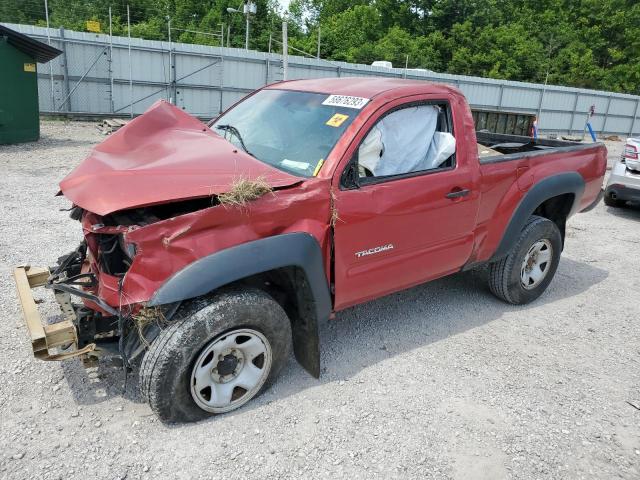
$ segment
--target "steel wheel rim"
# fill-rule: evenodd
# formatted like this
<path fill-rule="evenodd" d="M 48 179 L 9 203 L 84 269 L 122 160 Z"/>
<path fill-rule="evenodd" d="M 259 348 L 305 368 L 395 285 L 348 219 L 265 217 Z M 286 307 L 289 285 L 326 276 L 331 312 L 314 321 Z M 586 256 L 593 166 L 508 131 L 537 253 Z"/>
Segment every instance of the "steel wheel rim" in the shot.
<path fill-rule="evenodd" d="M 551 242 L 546 239 L 541 239 L 534 243 L 530 248 L 524 258 L 521 268 L 521 284 L 525 289 L 530 290 L 537 287 L 546 277 L 550 269 L 553 256 L 553 248 Z"/>
<path fill-rule="evenodd" d="M 231 331 L 216 337 L 206 345 L 194 364 L 191 375 L 190 388 L 192 397 L 199 407 L 206 411 L 214 413 L 223 413 L 237 408 L 249 401 L 261 389 L 269 375 L 272 363 L 272 352 L 269 342 L 263 334 L 255 330 L 243 328 Z"/>

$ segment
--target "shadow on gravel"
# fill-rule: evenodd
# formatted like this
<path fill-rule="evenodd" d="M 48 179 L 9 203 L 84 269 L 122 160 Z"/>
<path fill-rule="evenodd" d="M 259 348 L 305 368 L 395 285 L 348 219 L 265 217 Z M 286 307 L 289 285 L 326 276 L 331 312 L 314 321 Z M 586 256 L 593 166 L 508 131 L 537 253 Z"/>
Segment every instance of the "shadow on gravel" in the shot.
<path fill-rule="evenodd" d="M 532 304 L 524 306 L 508 305 L 495 298 L 488 290 L 485 269 L 461 273 L 428 283 L 351 308 L 337 314 L 337 319 L 320 326 L 322 373 L 320 379 L 312 378 L 291 358 L 273 387 L 241 409 L 206 421 L 213 422 L 226 416 L 241 415 L 253 409 L 307 389 L 338 380 L 347 379 L 364 369 L 394 356 L 436 342 L 501 318 L 505 312 L 519 311 L 524 319 L 530 309 L 580 294 L 604 280 L 608 275 L 607 271 L 584 262 L 563 258 L 554 280 L 545 294 Z M 129 374 L 126 392 L 123 388 L 123 370 L 108 360 L 102 360 L 97 369 L 85 370 L 79 362 L 63 362 L 63 369 L 77 403 L 82 405 L 99 403 L 118 395 L 136 404 L 143 401 L 139 395 L 137 369 Z"/>
<path fill-rule="evenodd" d="M 11 152 L 11 150 L 16 150 L 16 151 L 28 149 L 33 154 L 56 148 L 69 148 L 85 146 L 87 148 L 87 152 L 96 145 L 97 141 L 95 140 L 78 140 L 71 138 L 52 137 L 45 135 L 41 135 L 40 139 L 34 142 L 30 142 L 7 146 L 1 146 L 4 152 Z M 102 140 L 100 137 L 96 140 Z"/>
<path fill-rule="evenodd" d="M 144 403 L 139 393 L 138 372 L 138 365 L 134 365 L 133 371 L 128 373 L 125 389 L 125 375 L 121 366 L 106 358 L 100 361 L 96 367 L 85 369 L 81 363 L 76 360 L 61 362 L 63 372 L 68 383 L 76 404 L 83 405 L 99 404 L 114 397 L 120 397 L 135 403 Z"/>
<path fill-rule="evenodd" d="M 624 207 L 620 208 L 610 207 L 606 207 L 606 212 L 615 216 L 627 219 L 635 220 L 640 221 L 640 203 L 629 203 Z"/>
<path fill-rule="evenodd" d="M 65 148 L 79 146 L 85 146 L 88 150 L 96 145 L 96 142 L 92 140 L 76 140 L 72 138 L 59 138 L 43 137 L 40 141 L 33 145 L 37 149 L 44 149 L 64 147 Z"/>
<path fill-rule="evenodd" d="M 520 306 L 509 305 L 493 297 L 488 288 L 486 269 L 461 273 L 419 286 L 340 312 L 335 321 L 321 327 L 322 372 L 319 382 L 323 383 L 347 378 L 376 363 L 405 352 L 436 342 L 501 318 L 504 313 L 517 311 L 525 321 L 528 311 L 544 305 L 580 294 L 607 278 L 608 272 L 589 263 L 563 258 L 553 282 L 543 296 L 530 305 Z M 305 388 L 317 385 L 318 380 L 312 379 L 295 363 L 284 374 L 295 378 L 284 378 L 278 396 L 292 394 Z"/>

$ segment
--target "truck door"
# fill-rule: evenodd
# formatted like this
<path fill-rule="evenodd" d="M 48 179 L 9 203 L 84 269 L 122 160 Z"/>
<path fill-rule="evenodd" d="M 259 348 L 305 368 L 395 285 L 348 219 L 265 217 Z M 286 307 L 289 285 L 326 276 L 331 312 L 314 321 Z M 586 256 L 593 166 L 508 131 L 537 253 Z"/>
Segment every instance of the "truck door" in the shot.
<path fill-rule="evenodd" d="M 335 212 L 337 216 L 334 228 L 335 256 L 335 310 L 340 309 L 458 271 L 469 259 L 473 246 L 473 235 L 479 203 L 479 168 L 476 157 L 465 152 L 464 123 L 455 114 L 447 100 L 413 100 L 409 103 L 396 102 L 364 127 L 358 136 L 351 158 L 336 174 L 340 176 L 340 188 L 335 188 Z"/>

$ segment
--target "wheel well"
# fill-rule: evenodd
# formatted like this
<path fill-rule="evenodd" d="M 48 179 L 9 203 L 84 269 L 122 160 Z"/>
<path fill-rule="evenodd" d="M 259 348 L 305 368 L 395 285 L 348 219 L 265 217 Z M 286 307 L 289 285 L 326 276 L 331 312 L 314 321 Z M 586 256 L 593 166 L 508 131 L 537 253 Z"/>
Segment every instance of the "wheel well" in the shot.
<path fill-rule="evenodd" d="M 304 272 L 300 267 L 290 266 L 272 270 L 254 275 L 234 282 L 233 285 L 246 285 L 266 291 L 270 295 L 278 302 L 288 315 L 292 323 L 297 322 L 300 316 L 308 314 L 307 309 L 310 307 L 304 305 L 313 304 L 313 294 Z"/>
<path fill-rule="evenodd" d="M 571 193 L 567 193 L 547 199 L 534 210 L 533 215 L 537 215 L 548 219 L 554 222 L 558 227 L 561 234 L 563 246 L 564 245 L 566 222 L 575 200 L 575 194 Z"/>
<path fill-rule="evenodd" d="M 295 356 L 299 363 L 310 373 L 317 378 L 320 373 L 319 341 L 318 332 L 318 320 L 316 310 L 316 300 L 312 289 L 305 272 L 302 268 L 294 266 L 288 266 L 249 276 L 235 282 L 231 285 L 245 285 L 260 289 L 266 292 L 283 308 L 291 323 L 293 347 Z"/>

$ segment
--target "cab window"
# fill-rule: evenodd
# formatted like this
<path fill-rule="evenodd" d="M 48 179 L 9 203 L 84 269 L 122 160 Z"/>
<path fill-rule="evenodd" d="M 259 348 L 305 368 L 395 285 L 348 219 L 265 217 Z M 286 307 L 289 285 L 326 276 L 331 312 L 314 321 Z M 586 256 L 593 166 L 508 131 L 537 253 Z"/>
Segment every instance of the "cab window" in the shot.
<path fill-rule="evenodd" d="M 357 158 L 357 170 L 359 178 L 366 183 L 366 179 L 375 179 L 390 178 L 413 173 L 453 168 L 455 164 L 455 144 L 450 113 L 447 103 L 412 105 L 393 110 L 382 117 L 371 129 L 359 147 Z"/>

